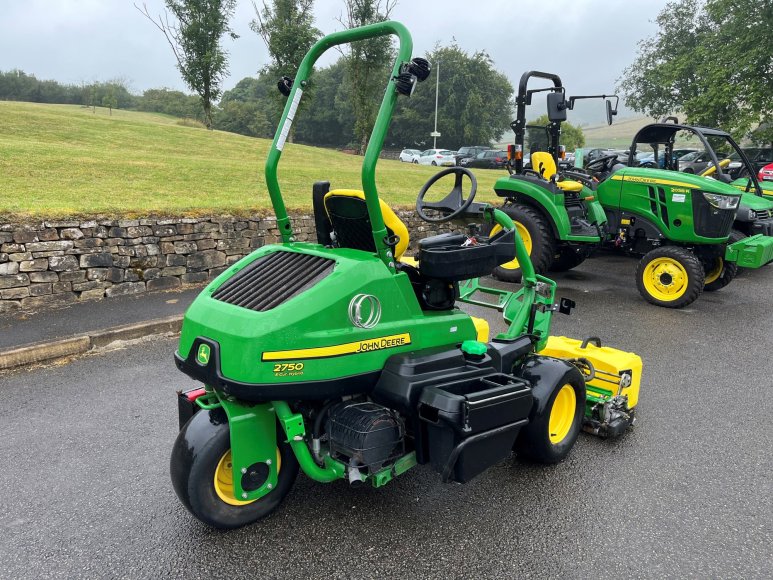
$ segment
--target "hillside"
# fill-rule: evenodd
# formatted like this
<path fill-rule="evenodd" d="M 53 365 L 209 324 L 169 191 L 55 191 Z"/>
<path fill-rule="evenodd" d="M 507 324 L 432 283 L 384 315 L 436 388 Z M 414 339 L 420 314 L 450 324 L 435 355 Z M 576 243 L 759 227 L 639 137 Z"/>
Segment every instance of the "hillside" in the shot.
<path fill-rule="evenodd" d="M 628 149 L 637 131 L 646 125 L 656 121 L 649 117 L 636 116 L 638 117 L 632 117 L 616 118 L 611 126 L 606 124 L 586 127 L 581 127 L 585 136 L 586 148 L 604 147 L 614 149 Z"/>
<path fill-rule="evenodd" d="M 0 215 L 29 218 L 100 214 L 115 216 L 163 215 L 199 215 L 217 213 L 243 214 L 270 210 L 271 206 L 263 178 L 263 166 L 271 141 L 177 124 L 179 120 L 161 115 L 114 110 L 111 117 L 107 109 L 97 108 L 96 112 L 80 106 L 0 102 Z M 279 176 L 286 204 L 290 209 L 310 209 L 311 187 L 315 181 L 330 180 L 334 187 L 361 189 L 361 158 L 326 149 L 297 145 L 286 146 L 279 168 Z M 381 196 L 393 206 L 413 207 L 420 187 L 436 172 L 436 168 L 404 164 L 382 159 L 377 166 L 377 182 Z M 479 199 L 498 200 L 492 191 L 493 182 L 505 172 L 480 170 L 476 172 L 479 180 Z"/>

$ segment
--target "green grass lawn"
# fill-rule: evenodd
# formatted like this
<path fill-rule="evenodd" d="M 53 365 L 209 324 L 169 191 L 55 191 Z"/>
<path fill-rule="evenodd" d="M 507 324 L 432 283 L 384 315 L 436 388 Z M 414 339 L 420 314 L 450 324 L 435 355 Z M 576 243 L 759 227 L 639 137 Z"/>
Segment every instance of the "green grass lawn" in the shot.
<path fill-rule="evenodd" d="M 266 213 L 272 209 L 263 177 L 263 167 L 271 141 L 181 125 L 176 118 L 147 113 L 114 111 L 111 117 L 105 108 L 90 109 L 78 106 L 0 102 L 0 214 L 6 219 L 101 215 L 120 216 L 233 214 Z M 361 158 L 326 149 L 297 145 L 286 146 L 278 172 L 288 209 L 310 209 L 312 183 L 329 179 L 333 187 L 361 189 Z M 438 170 L 431 167 L 403 164 L 397 161 L 380 160 L 377 169 L 377 182 L 382 198 L 395 207 L 411 207 L 422 184 Z M 498 201 L 491 186 L 504 171 L 477 170 L 479 200 Z"/>

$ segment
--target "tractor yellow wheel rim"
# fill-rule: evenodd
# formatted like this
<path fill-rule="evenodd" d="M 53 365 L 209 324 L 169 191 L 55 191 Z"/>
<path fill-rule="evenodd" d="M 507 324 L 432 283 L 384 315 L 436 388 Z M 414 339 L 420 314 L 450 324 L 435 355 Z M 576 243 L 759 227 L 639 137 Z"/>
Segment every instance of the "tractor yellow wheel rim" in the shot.
<path fill-rule="evenodd" d="M 564 440 L 570 431 L 574 421 L 577 404 L 576 395 L 574 389 L 571 385 L 565 384 L 558 393 L 555 399 L 550 413 L 549 422 L 549 439 L 552 444 L 559 444 Z"/>
<path fill-rule="evenodd" d="M 236 499 L 234 491 L 232 457 L 230 448 L 220 459 L 216 468 L 214 476 L 214 488 L 219 498 L 224 502 L 230 505 L 238 506 L 242 506 L 250 504 L 258 500 L 252 500 L 244 501 Z M 281 470 L 281 457 L 279 449 L 277 447 L 277 471 Z"/>
<path fill-rule="evenodd" d="M 662 256 L 648 263 L 643 274 L 643 284 L 648 294 L 658 300 L 668 302 L 676 300 L 683 296 L 687 290 L 689 279 L 686 269 L 676 260 Z"/>
<path fill-rule="evenodd" d="M 528 230 L 521 222 L 514 221 L 515 226 L 518 234 L 522 240 L 528 254 L 531 255 L 533 244 L 533 242 Z M 516 259 L 501 265 L 500 267 L 508 270 L 515 270 L 520 268 L 519 261 Z M 489 236 L 494 236 L 503 229 L 500 225 L 496 224 L 492 229 Z"/>
<path fill-rule="evenodd" d="M 719 279 L 722 273 L 724 266 L 724 262 L 722 257 L 718 257 L 715 267 L 711 270 L 706 273 L 705 284 L 709 284 Z"/>

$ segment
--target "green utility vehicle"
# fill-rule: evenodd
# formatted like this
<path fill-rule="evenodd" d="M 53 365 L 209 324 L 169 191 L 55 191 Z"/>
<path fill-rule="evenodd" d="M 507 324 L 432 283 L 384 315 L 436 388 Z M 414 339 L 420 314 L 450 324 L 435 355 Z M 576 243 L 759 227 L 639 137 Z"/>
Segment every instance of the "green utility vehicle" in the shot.
<path fill-rule="evenodd" d="M 536 274 L 507 214 L 475 201 L 475 177 L 463 168 L 450 168 L 433 177 L 418 195 L 417 210 L 426 220 L 443 221 L 462 216 L 499 225 L 500 233 L 484 237 L 474 227 L 469 234 L 443 234 L 419 241 L 418 260 L 401 262 L 409 242 L 407 228 L 378 195 L 374 172 L 398 95 L 410 95 L 417 83 L 429 75 L 429 64 L 424 59 L 411 59 L 412 40 L 401 23 L 385 22 L 328 35 L 317 42 L 302 61 L 295 79 L 284 78 L 279 87 L 289 98 L 268 156 L 265 174 L 282 241 L 256 250 L 216 278 L 197 298 L 186 313 L 175 361 L 181 371 L 205 385 L 177 396 L 181 429 L 171 453 L 171 477 L 175 492 L 187 509 L 203 522 L 223 529 L 250 524 L 274 511 L 291 489 L 299 469 L 318 483 L 340 480 L 381 487 L 418 464 L 429 464 L 447 481 L 465 483 L 515 450 L 523 458 L 546 463 L 560 462 L 570 451 L 582 427 L 599 435 L 618 436 L 633 423 L 642 366 L 638 356 L 601 346 L 597 338 L 581 342 L 548 335 L 553 311 L 569 311 L 572 301 L 555 302 L 555 282 Z M 311 191 L 318 243 L 296 241 L 280 190 L 276 169 L 313 65 L 325 51 L 339 44 L 396 34 L 399 48 L 363 161 L 362 191 L 331 189 L 328 182 L 315 183 Z M 482 287 L 476 278 L 517 256 L 522 264 L 523 288 L 514 293 Z M 500 309 L 510 328 L 489 341 L 487 323 L 457 309 L 456 298 Z M 429 193 L 446 176 L 454 178 L 453 188 L 438 201 L 429 201 Z M 475 297 L 482 293 L 495 294 L 494 304 Z"/>
<path fill-rule="evenodd" d="M 595 250 L 602 247 L 640 258 L 635 278 L 639 292 L 650 303 L 669 308 L 680 308 L 691 304 L 705 290 L 719 290 L 731 281 L 738 265 L 756 269 L 773 260 L 773 238 L 759 235 L 728 244 L 741 192 L 731 185 L 709 178 L 650 168 L 622 167 L 616 164 L 617 155 L 611 154 L 592 160 L 584 170 L 558 170 L 558 163 L 564 149 L 559 145 L 561 125 L 578 99 L 605 98 L 608 124 L 616 113 L 609 96 L 601 95 L 567 97 L 560 78 L 553 74 L 530 71 L 521 76 L 517 101 L 517 118 L 512 124 L 516 143 L 509 147 L 511 176 L 497 180 L 495 192 L 506 200 L 502 210 L 512 218 L 538 272 L 569 270 L 578 265 Z M 549 143 L 547 152 L 531 153 L 530 168 L 524 167 L 523 150 L 526 126 L 526 109 L 535 93 L 546 92 Z M 494 269 L 495 276 L 506 281 L 518 281 L 521 275 L 520 262 L 514 261 Z M 547 79 L 553 83 L 548 88 L 527 89 L 531 78 Z"/>
<path fill-rule="evenodd" d="M 773 183 L 761 183 L 757 177 L 757 171 L 744 152 L 729 134 L 719 129 L 682 124 L 674 117 L 667 117 L 663 122 L 648 125 L 639 130 L 634 137 L 628 162 L 628 166 L 637 166 L 636 155 L 639 151 L 653 151 L 654 157 L 649 165 L 672 171 L 680 171 L 679 161 L 674 158 L 673 153 L 676 142 L 689 139 L 698 142 L 710 159 L 709 166 L 699 174 L 730 185 L 742 192 L 730 239 L 734 241 L 759 234 L 773 237 Z M 731 168 L 738 177 L 733 177 L 726 171 Z M 646 164 L 637 164 L 642 168 Z"/>

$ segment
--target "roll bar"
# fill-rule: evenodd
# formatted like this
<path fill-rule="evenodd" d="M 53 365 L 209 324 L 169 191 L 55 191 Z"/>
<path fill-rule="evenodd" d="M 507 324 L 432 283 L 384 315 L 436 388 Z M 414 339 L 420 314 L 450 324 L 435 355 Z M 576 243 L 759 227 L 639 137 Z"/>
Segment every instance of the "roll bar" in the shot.
<path fill-rule="evenodd" d="M 376 249 L 379 256 L 390 269 L 394 270 L 394 259 L 387 241 L 387 232 L 380 206 L 375 177 L 375 169 L 386 135 L 398 95 L 394 85 L 402 64 L 410 61 L 413 47 L 410 34 L 403 24 L 393 21 L 386 21 L 330 34 L 315 43 L 302 60 L 294 81 L 265 165 L 265 176 L 268 190 L 277 219 L 277 223 L 282 241 L 286 243 L 294 240 L 292 225 L 285 206 L 277 176 L 277 167 L 310 74 L 315 63 L 325 51 L 339 45 L 393 34 L 399 38 L 399 49 L 387 87 L 371 134 L 362 165 L 362 184 Z"/>

